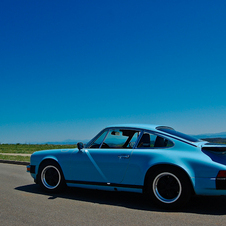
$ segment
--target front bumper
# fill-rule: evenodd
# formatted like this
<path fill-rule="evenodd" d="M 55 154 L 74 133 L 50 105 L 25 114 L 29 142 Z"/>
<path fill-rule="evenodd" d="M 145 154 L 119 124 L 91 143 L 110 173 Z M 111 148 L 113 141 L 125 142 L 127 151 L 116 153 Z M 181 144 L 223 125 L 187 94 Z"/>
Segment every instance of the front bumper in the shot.
<path fill-rule="evenodd" d="M 35 166 L 33 165 L 29 165 L 25 168 L 27 168 L 27 172 L 29 172 L 33 178 L 35 183 L 37 183 L 37 178 L 35 172 Z"/>
<path fill-rule="evenodd" d="M 35 166 L 33 165 L 28 165 L 27 168 L 27 172 L 30 172 L 32 174 L 33 173 L 34 175 L 35 171 Z"/>

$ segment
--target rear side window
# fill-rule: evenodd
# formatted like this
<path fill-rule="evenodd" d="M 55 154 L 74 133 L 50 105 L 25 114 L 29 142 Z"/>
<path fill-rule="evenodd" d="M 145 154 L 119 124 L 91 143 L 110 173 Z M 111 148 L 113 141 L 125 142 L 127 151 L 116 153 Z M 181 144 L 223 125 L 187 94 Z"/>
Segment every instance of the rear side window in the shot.
<path fill-rule="evenodd" d="M 165 138 L 149 133 L 147 133 L 145 132 L 142 136 L 137 146 L 137 148 L 166 148 L 174 146 L 173 142 Z"/>

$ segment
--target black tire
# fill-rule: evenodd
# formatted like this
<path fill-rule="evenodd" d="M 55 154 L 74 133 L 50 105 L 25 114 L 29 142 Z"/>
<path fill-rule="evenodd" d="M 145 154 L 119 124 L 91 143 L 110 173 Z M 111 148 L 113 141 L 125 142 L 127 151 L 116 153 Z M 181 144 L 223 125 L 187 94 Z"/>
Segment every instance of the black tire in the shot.
<path fill-rule="evenodd" d="M 49 192 L 58 192 L 62 190 L 65 186 L 66 185 L 62 171 L 60 167 L 57 162 L 51 161 L 47 161 L 43 163 L 42 163 L 39 169 L 38 178 L 39 184 L 42 189 Z"/>
<path fill-rule="evenodd" d="M 154 171 L 152 171 L 149 175 L 147 183 L 147 193 L 150 199 L 156 203 L 160 207 L 168 209 L 172 209 L 180 207 L 186 204 L 190 198 L 191 196 L 192 189 L 191 188 L 191 183 L 189 180 L 187 175 L 182 170 L 170 167 L 164 167 L 162 168 L 158 168 Z"/>

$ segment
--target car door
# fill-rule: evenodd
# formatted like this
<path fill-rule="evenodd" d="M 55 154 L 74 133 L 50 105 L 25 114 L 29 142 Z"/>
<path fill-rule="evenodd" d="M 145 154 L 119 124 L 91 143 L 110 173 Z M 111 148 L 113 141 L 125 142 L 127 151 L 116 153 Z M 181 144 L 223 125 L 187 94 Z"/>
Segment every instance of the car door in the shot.
<path fill-rule="evenodd" d="M 105 131 L 88 147 L 81 150 L 76 153 L 72 157 L 73 164 L 71 164 L 72 172 L 71 176 L 72 180 L 79 181 L 86 181 L 100 183 L 115 183 L 117 184 L 122 182 L 130 160 L 134 145 L 138 137 L 140 132 L 133 130 L 114 129 L 110 129 Z"/>
<path fill-rule="evenodd" d="M 141 137 L 137 143 L 136 147 L 134 148 L 128 169 L 124 178 L 123 183 L 128 184 L 144 185 L 143 184 L 146 173 L 149 168 L 157 163 L 161 163 L 160 164 L 164 163 L 170 159 L 173 153 L 169 150 L 174 146 L 174 143 L 168 139 L 156 133 L 148 132 L 144 132 Z"/>

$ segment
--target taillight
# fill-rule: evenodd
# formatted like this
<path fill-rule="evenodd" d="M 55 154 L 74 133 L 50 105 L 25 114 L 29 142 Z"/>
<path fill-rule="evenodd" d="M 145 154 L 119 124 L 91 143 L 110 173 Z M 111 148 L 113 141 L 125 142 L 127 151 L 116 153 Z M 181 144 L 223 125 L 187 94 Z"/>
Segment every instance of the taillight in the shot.
<path fill-rule="evenodd" d="M 217 177 L 216 178 L 216 189 L 219 190 L 226 190 L 226 170 L 220 170 L 218 173 Z"/>
<path fill-rule="evenodd" d="M 217 178 L 226 178 L 226 170 L 220 170 L 218 173 Z"/>

